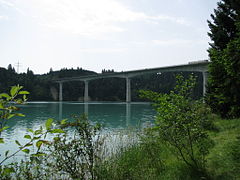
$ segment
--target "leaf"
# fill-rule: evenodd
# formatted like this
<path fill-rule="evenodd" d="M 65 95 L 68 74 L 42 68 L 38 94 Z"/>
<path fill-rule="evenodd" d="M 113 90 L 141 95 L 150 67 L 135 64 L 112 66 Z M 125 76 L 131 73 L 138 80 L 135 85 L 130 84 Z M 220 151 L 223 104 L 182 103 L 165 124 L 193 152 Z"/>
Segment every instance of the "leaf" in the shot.
<path fill-rule="evenodd" d="M 6 93 L 1 93 L 0 96 L 0 98 L 4 97 L 8 99 L 12 98 Z"/>
<path fill-rule="evenodd" d="M 33 133 L 35 132 L 31 129 L 29 128 L 28 128 L 27 131 Z"/>
<path fill-rule="evenodd" d="M 15 114 L 9 114 L 7 117 L 7 119 L 9 119 L 15 116 Z"/>
<path fill-rule="evenodd" d="M 15 143 L 20 146 L 22 146 L 17 139 L 16 141 L 15 139 Z"/>
<path fill-rule="evenodd" d="M 39 130 L 34 131 L 34 135 L 37 135 L 42 134 L 42 130 L 41 129 Z"/>
<path fill-rule="evenodd" d="M 37 140 L 41 138 L 40 136 L 38 137 L 33 137 L 33 140 Z"/>
<path fill-rule="evenodd" d="M 50 118 L 45 122 L 45 126 L 48 131 L 50 128 L 51 128 L 53 120 L 54 119 Z"/>
<path fill-rule="evenodd" d="M 30 150 L 26 148 L 27 149 L 24 149 L 21 151 L 27 154 L 29 154 Z"/>
<path fill-rule="evenodd" d="M 26 101 L 27 101 L 27 96 L 25 95 L 23 95 L 23 100 Z"/>
<path fill-rule="evenodd" d="M 55 142 L 59 141 L 60 139 L 60 137 L 55 137 L 53 138 Z"/>
<path fill-rule="evenodd" d="M 4 109 L 3 103 L 0 103 L 0 109 Z"/>
<path fill-rule="evenodd" d="M 10 94 L 12 97 L 16 96 L 17 92 L 18 92 L 19 88 L 18 86 L 12 86 L 11 91 L 10 89 Z"/>
<path fill-rule="evenodd" d="M 24 138 L 29 139 L 31 139 L 31 136 L 29 135 L 25 135 Z"/>
<path fill-rule="evenodd" d="M 19 94 L 22 95 L 31 94 L 27 91 L 20 91 Z"/>
<path fill-rule="evenodd" d="M 9 128 L 9 126 L 4 126 L 4 127 L 0 129 L 0 133 L 1 132 Z"/>
<path fill-rule="evenodd" d="M 25 115 L 21 113 L 17 113 L 14 115 L 21 117 L 25 117 Z"/>
<path fill-rule="evenodd" d="M 10 168 L 6 167 L 3 169 L 3 173 L 1 174 L 6 175 L 8 175 L 16 171 L 14 169 L 13 167 Z"/>
<path fill-rule="evenodd" d="M 43 143 L 42 140 L 40 140 L 36 142 L 37 149 L 38 148 L 40 148 Z"/>
<path fill-rule="evenodd" d="M 52 133 L 65 133 L 65 131 L 61 129 L 53 129 L 49 132 Z"/>
<path fill-rule="evenodd" d="M 67 119 L 62 119 L 64 120 L 61 120 L 60 124 L 63 125 L 67 123 L 67 121 L 66 123 Z"/>
<path fill-rule="evenodd" d="M 5 153 L 5 157 L 7 157 L 9 153 L 9 151 L 8 149 Z"/>
<path fill-rule="evenodd" d="M 0 143 L 4 143 L 4 139 L 2 138 L 0 138 Z"/>
<path fill-rule="evenodd" d="M 24 145 L 24 147 L 28 147 L 34 145 L 31 143 L 26 143 L 28 144 Z"/>
<path fill-rule="evenodd" d="M 47 155 L 48 154 L 44 153 L 39 152 L 35 154 L 32 154 L 33 157 L 38 157 Z"/>

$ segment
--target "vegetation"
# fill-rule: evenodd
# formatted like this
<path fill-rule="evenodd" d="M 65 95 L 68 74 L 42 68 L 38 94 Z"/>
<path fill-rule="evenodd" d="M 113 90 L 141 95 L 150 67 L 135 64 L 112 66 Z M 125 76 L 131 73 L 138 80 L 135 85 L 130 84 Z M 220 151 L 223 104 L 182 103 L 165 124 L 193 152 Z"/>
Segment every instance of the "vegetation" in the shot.
<path fill-rule="evenodd" d="M 101 171 L 104 176 L 102 179 L 115 179 L 119 180 L 124 179 L 148 179 L 152 180 L 161 179 L 190 179 L 188 180 L 197 179 L 239 179 L 240 170 L 239 167 L 240 158 L 239 153 L 240 147 L 239 138 L 240 126 L 239 119 L 226 121 L 211 113 L 209 109 L 200 101 L 194 101 L 189 97 L 194 83 L 194 77 L 182 82 L 183 78 L 179 75 L 176 88 L 169 94 L 161 94 L 149 91 L 141 91 L 142 97 L 146 97 L 155 101 L 154 105 L 158 113 L 156 119 L 156 123 L 154 127 L 145 130 L 145 133 L 141 136 L 141 140 L 139 144 L 130 148 L 124 149 L 116 156 L 109 161 L 104 163 L 101 167 Z"/>
<path fill-rule="evenodd" d="M 211 62 L 209 69 L 209 75 L 208 95 L 206 99 L 211 108 L 214 112 L 219 114 L 223 117 L 240 117 L 240 94 L 238 90 L 240 86 L 239 70 L 240 70 L 240 7 L 240 0 L 221 0 L 218 4 L 217 10 L 216 8 L 213 15 L 211 15 L 212 21 L 208 21 L 210 31 L 209 35 L 212 41 L 211 46 L 209 50 L 209 54 Z"/>
<path fill-rule="evenodd" d="M 215 115 L 211 114 L 208 108 L 200 101 L 196 101 L 191 98 L 191 95 L 194 84 L 194 76 L 190 76 L 190 79 L 184 80 L 183 76 L 178 76 L 176 88 L 168 94 L 161 94 L 148 91 L 141 91 L 142 96 L 153 100 L 157 112 L 158 112 L 155 125 L 153 127 L 145 129 L 138 137 L 138 143 L 133 144 L 119 148 L 113 155 L 110 149 L 104 146 L 106 136 L 101 135 L 100 126 L 92 124 L 84 117 L 76 117 L 74 122 L 69 122 L 63 119 L 58 125 L 54 125 L 52 119 L 47 120 L 44 127 L 34 130 L 29 129 L 28 134 L 23 137 L 30 141 L 24 145 L 16 141 L 19 146 L 19 150 L 10 154 L 8 152 L 1 152 L 1 156 L 5 156 L 5 158 L 0 164 L 0 174 L 1 179 L 96 179 L 104 180 L 111 179 L 121 180 L 126 179 L 147 179 L 151 180 L 162 179 L 230 179 L 236 179 L 240 178 L 240 156 L 239 152 L 240 144 L 239 138 L 240 126 L 239 119 L 226 121 L 219 118 Z M 25 91 L 22 91 L 20 86 L 15 86 L 10 90 L 10 95 L 4 93 L 0 95 L 2 104 L 0 109 L 2 114 L 14 105 L 9 104 L 10 97 L 14 96 L 13 100 L 19 96 L 29 94 Z M 18 162 L 7 164 L 2 163 L 11 158 L 21 151 L 26 154 L 26 158 L 22 162 Z M 5 121 L 5 116 L 1 116 L 1 121 Z M 10 114 L 19 114 L 15 112 L 10 111 Z M 46 139 L 48 133 L 52 135 Z M 23 102 L 21 99 L 15 102 Z M 0 130 L 4 131 L 5 127 Z"/>

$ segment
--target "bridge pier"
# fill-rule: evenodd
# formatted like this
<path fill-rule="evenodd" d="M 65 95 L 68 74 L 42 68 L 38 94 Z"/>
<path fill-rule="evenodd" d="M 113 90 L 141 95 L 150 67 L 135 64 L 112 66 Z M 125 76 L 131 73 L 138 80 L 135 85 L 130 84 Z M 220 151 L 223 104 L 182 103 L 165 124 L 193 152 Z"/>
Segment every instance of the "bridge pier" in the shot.
<path fill-rule="evenodd" d="M 131 80 L 128 76 L 126 79 L 126 101 L 127 103 L 131 102 Z"/>
<path fill-rule="evenodd" d="M 62 101 L 63 99 L 63 89 L 62 91 L 63 87 L 63 83 L 61 82 L 59 82 L 59 101 Z"/>
<path fill-rule="evenodd" d="M 206 90 L 208 77 L 208 73 L 209 72 L 205 71 L 203 73 L 202 71 L 203 79 L 203 98 L 206 94 Z"/>
<path fill-rule="evenodd" d="M 84 102 L 88 102 L 89 101 L 88 94 L 88 85 L 89 81 L 85 80 L 84 82 L 85 86 L 84 91 Z"/>

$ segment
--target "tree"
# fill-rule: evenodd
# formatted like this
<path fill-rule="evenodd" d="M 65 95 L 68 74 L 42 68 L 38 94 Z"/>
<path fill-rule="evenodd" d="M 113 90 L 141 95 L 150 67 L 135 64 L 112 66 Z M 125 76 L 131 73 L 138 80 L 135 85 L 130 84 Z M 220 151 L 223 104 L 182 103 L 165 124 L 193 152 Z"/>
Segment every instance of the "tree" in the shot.
<path fill-rule="evenodd" d="M 175 151 L 177 156 L 193 170 L 200 174 L 204 176 L 205 170 L 206 155 L 209 153 L 209 149 L 211 148 L 213 144 L 212 140 L 208 136 L 207 130 L 213 127 L 211 120 L 208 118 L 209 112 L 208 108 L 203 105 L 202 101 L 193 101 L 192 97 L 193 89 L 196 84 L 196 79 L 194 76 L 190 76 L 189 79 L 184 80 L 184 76 L 178 75 L 176 78 L 176 85 L 173 91 L 168 94 L 163 94 L 150 91 L 140 91 L 141 97 L 149 99 L 154 102 L 154 106 L 157 112 L 155 124 L 156 124 L 151 130 L 158 132 L 161 140 L 171 146 Z"/>
<path fill-rule="evenodd" d="M 217 5 L 219 6 L 214 10 L 214 14 L 211 15 L 212 21 L 207 21 L 210 29 L 209 35 L 212 41 L 210 44 L 209 52 L 209 56 L 211 61 L 209 68 L 209 74 L 208 93 L 206 99 L 206 101 L 210 106 L 214 112 L 219 113 L 223 117 L 240 117 L 239 107 L 240 105 L 240 92 L 236 90 L 240 87 L 239 70 L 240 72 L 240 4 L 240 0 L 221 0 Z"/>

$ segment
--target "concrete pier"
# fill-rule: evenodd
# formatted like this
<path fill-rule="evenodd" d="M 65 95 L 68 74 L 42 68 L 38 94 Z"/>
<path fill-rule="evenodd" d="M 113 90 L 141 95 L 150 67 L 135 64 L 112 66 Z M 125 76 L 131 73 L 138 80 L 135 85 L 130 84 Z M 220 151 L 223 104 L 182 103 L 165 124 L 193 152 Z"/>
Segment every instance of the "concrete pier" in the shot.
<path fill-rule="evenodd" d="M 88 96 L 89 98 L 88 91 L 89 88 L 88 87 L 89 81 L 85 80 L 87 81 L 84 81 L 85 88 L 84 89 L 84 102 L 88 102 L 89 100 L 89 99 Z"/>
<path fill-rule="evenodd" d="M 62 101 L 63 99 L 63 83 L 61 81 L 59 84 L 59 101 Z"/>
<path fill-rule="evenodd" d="M 209 72 L 206 71 L 202 72 L 203 78 L 203 96 L 207 95 L 206 94 L 207 82 L 208 77 L 208 73 Z"/>
<path fill-rule="evenodd" d="M 131 102 L 131 80 L 128 76 L 126 79 L 126 101 L 127 103 Z"/>

